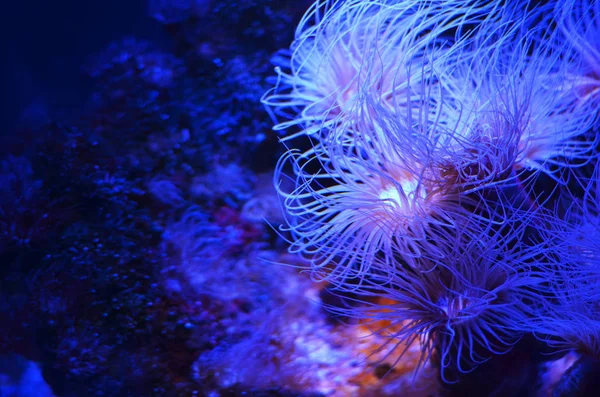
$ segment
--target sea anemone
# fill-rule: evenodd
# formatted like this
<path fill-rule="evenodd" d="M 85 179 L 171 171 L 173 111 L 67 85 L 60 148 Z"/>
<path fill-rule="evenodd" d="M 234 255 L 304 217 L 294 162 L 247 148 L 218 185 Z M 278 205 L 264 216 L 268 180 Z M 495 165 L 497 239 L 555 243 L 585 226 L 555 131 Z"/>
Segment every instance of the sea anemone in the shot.
<path fill-rule="evenodd" d="M 570 75 L 578 101 L 578 105 L 584 108 L 583 112 L 589 112 L 597 116 L 600 108 L 600 1 L 594 0 L 560 0 L 556 6 L 556 17 L 561 31 L 571 47 L 572 51 L 571 56 L 578 62 L 577 67 L 570 70 Z"/>
<path fill-rule="evenodd" d="M 440 245 L 459 228 L 469 229 L 469 220 L 487 216 L 484 211 L 476 210 L 480 196 L 472 197 L 462 194 L 453 177 L 448 177 L 433 143 L 425 136 L 406 126 L 402 120 L 379 109 L 377 120 L 371 123 L 372 130 L 362 134 L 362 127 L 352 133 L 336 132 L 344 140 L 326 140 L 305 153 L 293 149 L 281 158 L 275 173 L 275 184 L 284 203 L 288 226 L 281 229 L 291 232 L 290 251 L 305 256 L 311 261 L 314 278 L 341 283 L 353 278 L 360 279 L 369 275 L 373 263 L 384 260 L 391 269 L 400 261 L 409 264 L 425 252 L 433 256 Z"/>
<path fill-rule="evenodd" d="M 353 0 L 334 6 L 317 2 L 306 18 L 316 18 L 320 23 L 309 28 L 306 19 L 301 23 L 292 58 L 304 59 L 294 73 L 286 75 L 290 95 L 267 93 L 267 105 L 275 105 L 274 99 L 286 98 L 304 109 L 289 122 L 275 128 L 285 128 L 298 123 L 307 127 L 302 133 L 309 136 L 319 130 L 318 141 L 306 153 L 292 148 L 282 157 L 275 173 L 275 184 L 284 201 L 292 251 L 309 257 L 315 278 L 339 282 L 368 275 L 375 260 L 381 257 L 393 267 L 398 260 L 409 263 L 426 252 L 434 256 L 437 249 L 457 227 L 469 227 L 468 219 L 490 216 L 477 209 L 486 207 L 478 195 L 471 196 L 473 180 L 464 177 L 466 167 L 477 174 L 475 182 L 481 182 L 480 174 L 494 182 L 501 172 L 493 168 L 510 170 L 517 153 L 500 145 L 512 137 L 488 137 L 488 143 L 472 134 L 466 138 L 472 146 L 484 147 L 486 155 L 495 150 L 492 160 L 480 155 L 478 171 L 465 165 L 470 159 L 466 151 L 453 150 L 447 143 L 462 143 L 456 138 L 457 132 L 441 119 L 447 107 L 445 93 L 434 87 L 450 86 L 436 77 L 436 65 L 448 66 L 453 53 L 471 57 L 469 44 L 473 39 L 473 32 L 462 31 L 462 24 L 485 21 L 493 27 L 516 12 L 512 7 L 497 13 L 493 2 L 475 2 L 469 7 L 461 8 L 449 0 L 424 4 L 417 2 L 363 2 Z M 353 51 L 354 56 L 335 56 L 338 47 Z M 451 44 L 437 46 L 453 27 L 456 33 L 448 39 Z M 348 79 L 341 83 L 329 73 L 343 70 L 340 76 Z M 339 86 L 351 89 L 351 95 L 338 95 Z M 322 92 L 310 97 L 321 88 L 333 90 L 337 94 Z M 322 79 L 311 91 L 305 87 Z M 432 53 L 439 53 L 443 59 L 429 58 Z M 314 64 L 305 60 L 318 54 Z M 292 182 L 292 188 L 281 181 L 285 178 Z M 353 103 L 345 105 L 341 103 L 351 97 Z M 453 105 L 456 98 L 448 95 L 448 100 Z M 480 16 L 484 10 L 490 12 L 486 17 Z M 500 162 L 501 155 L 510 158 Z"/>
<path fill-rule="evenodd" d="M 523 327 L 534 333 L 542 340 L 559 349 L 574 350 L 600 359 L 600 271 L 600 178 L 600 169 L 597 165 L 590 179 L 581 178 L 578 182 L 585 188 L 582 197 L 571 196 L 571 204 L 562 218 L 555 217 L 548 226 L 540 231 L 541 238 L 554 246 L 555 257 L 554 264 L 547 269 L 549 276 L 548 284 L 551 288 L 550 299 L 533 302 L 537 313 Z"/>
<path fill-rule="evenodd" d="M 497 23 L 482 27 L 482 32 L 489 31 L 490 35 L 481 34 L 471 43 L 470 56 L 444 69 L 446 74 L 439 81 L 454 100 L 444 109 L 443 120 L 448 129 L 447 138 L 444 144 L 460 162 L 457 166 L 458 171 L 467 169 L 465 178 L 469 177 L 470 168 L 463 166 L 478 162 L 488 165 L 489 170 L 483 177 L 485 183 L 508 179 L 526 171 L 541 172 L 557 180 L 559 172 L 566 167 L 577 167 L 585 164 L 593 158 L 592 150 L 596 143 L 595 137 L 587 137 L 585 133 L 592 124 L 593 117 L 587 112 L 574 110 L 573 82 L 568 77 L 569 70 L 576 67 L 575 62 L 566 56 L 572 47 L 552 27 L 552 19 L 544 16 L 553 10 L 548 6 L 543 6 L 529 12 L 525 10 L 515 24 Z"/>
<path fill-rule="evenodd" d="M 468 7 L 458 7 L 459 2 L 450 0 L 427 2 L 416 1 L 352 0 L 341 2 L 319 0 L 309 9 L 296 30 L 296 37 L 290 51 L 281 52 L 274 60 L 278 76 L 276 86 L 264 95 L 263 102 L 275 119 L 284 119 L 275 125 L 275 130 L 285 130 L 296 125 L 302 127 L 302 132 L 291 134 L 288 139 L 302 134 L 322 136 L 339 124 L 347 122 L 362 113 L 358 102 L 362 90 L 377 96 L 380 104 L 389 110 L 398 110 L 402 113 L 422 111 L 423 91 L 428 92 L 429 110 L 435 113 L 442 94 L 436 90 L 435 72 L 437 59 L 452 56 L 458 47 L 454 41 L 461 43 L 467 41 L 469 34 L 455 40 L 452 33 L 460 30 L 462 25 L 493 17 L 498 8 L 494 2 L 477 1 Z"/>
<path fill-rule="evenodd" d="M 301 22 L 291 52 L 278 69 L 277 86 L 262 98 L 275 116 L 287 119 L 276 125 L 276 130 L 294 130 L 283 141 L 305 134 L 313 145 L 308 150 L 292 148 L 283 155 L 275 171 L 274 182 L 283 201 L 290 251 L 308 259 L 313 279 L 326 281 L 354 304 L 346 308 L 332 308 L 343 315 L 373 322 L 374 331 L 387 336 L 390 344 L 402 349 L 420 340 L 422 348 L 422 363 L 435 356 L 444 382 L 454 381 L 495 355 L 505 353 L 528 332 L 551 344 L 557 339 L 596 341 L 597 291 L 599 247 L 585 231 L 596 225 L 582 220 L 592 215 L 599 220 L 597 208 L 587 204 L 593 189 L 576 174 L 595 159 L 596 136 L 589 136 L 597 110 L 587 105 L 595 93 L 578 96 L 580 80 L 571 77 L 583 64 L 574 55 L 579 47 L 563 38 L 569 19 L 556 20 L 553 4 L 530 8 L 530 3 L 501 7 L 497 1 L 353 1 L 317 2 Z M 552 189 L 563 191 L 578 181 L 586 193 L 578 216 L 575 209 L 550 211 L 546 197 L 536 190 L 538 175 L 558 182 Z M 566 309 L 574 311 L 561 321 L 558 312 Z M 590 318 L 589 329 L 580 325 Z"/>
<path fill-rule="evenodd" d="M 548 286 L 544 250 L 548 248 L 535 244 L 534 228 L 539 226 L 537 216 L 516 211 L 512 222 L 496 227 L 483 223 L 477 240 L 471 234 L 457 231 L 453 244 L 445 244 L 440 247 L 441 256 L 424 255 L 416 261 L 414 267 L 398 266 L 387 273 L 373 273 L 357 297 L 345 299 L 358 301 L 346 308 L 335 307 L 334 311 L 350 317 L 356 317 L 373 325 L 373 332 L 387 336 L 390 344 L 403 348 L 419 341 L 422 349 L 421 367 L 430 358 L 439 364 L 444 382 L 453 382 L 493 356 L 508 352 L 525 332 L 521 327 L 535 314 L 530 302 L 543 300 L 552 291 Z M 389 304 L 374 303 L 372 296 L 385 297 Z M 378 324 L 390 324 L 383 327 Z"/>

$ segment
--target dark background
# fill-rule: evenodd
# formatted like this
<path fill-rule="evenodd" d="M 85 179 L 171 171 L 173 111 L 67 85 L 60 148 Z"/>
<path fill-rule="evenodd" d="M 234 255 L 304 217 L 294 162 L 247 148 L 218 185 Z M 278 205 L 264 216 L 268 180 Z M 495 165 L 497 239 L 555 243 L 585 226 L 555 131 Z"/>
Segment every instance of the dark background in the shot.
<path fill-rule="evenodd" d="M 68 121 L 70 114 L 78 114 L 89 96 L 92 85 L 90 79 L 81 71 L 89 56 L 103 50 L 112 42 L 128 36 L 151 40 L 156 45 L 164 40 L 164 30 L 160 23 L 147 16 L 148 0 L 55 0 L 6 1 L 0 12 L 0 48 L 3 59 L 0 80 L 1 93 L 0 122 L 3 127 L 0 133 L 4 136 L 14 134 L 15 127 L 23 120 L 29 122 L 55 120 Z M 546 3 L 546 0 L 531 1 L 532 5 Z"/>
<path fill-rule="evenodd" d="M 91 89 L 91 82 L 81 70 L 91 54 L 104 50 L 111 42 L 130 35 L 160 43 L 164 31 L 160 23 L 147 16 L 147 0 L 105 0 L 101 1 L 61 0 L 56 1 L 34 0 L 35 1 L 10 2 L 10 7 L 6 5 L 0 10 L 2 35 L 1 46 L 4 70 L 0 75 L 2 91 L 0 119 L 4 136 L 14 134 L 15 127 L 23 120 L 31 122 L 53 119 L 69 119 L 69 114 L 77 114 L 85 104 Z"/>

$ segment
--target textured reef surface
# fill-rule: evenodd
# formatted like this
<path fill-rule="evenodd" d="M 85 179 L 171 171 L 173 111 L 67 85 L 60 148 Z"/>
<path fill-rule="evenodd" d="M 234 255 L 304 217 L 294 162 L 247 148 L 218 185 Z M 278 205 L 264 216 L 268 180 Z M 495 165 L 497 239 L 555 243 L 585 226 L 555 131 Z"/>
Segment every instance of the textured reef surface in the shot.
<path fill-rule="evenodd" d="M 64 69 L 70 79 L 90 87 L 75 100 L 50 82 L 42 95 L 24 83 L 23 63 L 11 63 L 19 109 L 2 138 L 0 169 L 0 397 L 343 396 L 594 396 L 600 367 L 600 171 L 597 159 L 600 99 L 600 2 L 596 0 L 550 2 L 465 0 L 147 0 L 138 17 L 152 33 L 106 35 L 105 44 Z"/>

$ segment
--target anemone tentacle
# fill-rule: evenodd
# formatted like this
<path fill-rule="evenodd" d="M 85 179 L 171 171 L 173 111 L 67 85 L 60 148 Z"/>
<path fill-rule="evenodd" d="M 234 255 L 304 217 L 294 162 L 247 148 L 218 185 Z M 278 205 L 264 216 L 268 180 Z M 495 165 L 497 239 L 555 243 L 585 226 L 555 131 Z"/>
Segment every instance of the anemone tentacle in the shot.
<path fill-rule="evenodd" d="M 581 175 L 597 161 L 598 136 L 593 132 L 600 107 L 600 41 L 600 1 L 560 0 L 557 6 L 480 0 L 367 0 L 317 1 L 301 21 L 291 50 L 278 58 L 277 85 L 261 99 L 278 120 L 275 130 L 285 131 L 284 144 L 292 146 L 280 159 L 273 179 L 283 203 L 290 251 L 307 258 L 313 279 L 329 281 L 331 287 L 360 304 L 332 310 L 372 323 L 374 331 L 388 336 L 388 345 L 403 348 L 420 340 L 422 352 L 420 366 L 435 356 L 447 383 L 495 355 L 507 352 L 527 332 L 554 346 L 570 348 L 579 343 L 600 354 L 600 243 L 599 169 L 588 181 Z M 312 145 L 308 150 L 292 147 L 294 137 L 306 136 Z M 552 178 L 550 195 L 535 189 Z M 555 202 L 550 197 L 560 191 L 563 197 Z"/>
<path fill-rule="evenodd" d="M 444 146 L 459 153 L 466 153 L 465 158 L 475 157 L 475 161 L 484 161 L 494 168 L 488 172 L 492 179 L 511 174 L 508 170 L 531 170 L 544 173 L 559 181 L 557 170 L 585 165 L 594 158 L 593 149 L 597 143 L 596 137 L 586 135 L 586 130 L 591 127 L 593 119 L 588 112 L 574 111 L 573 105 L 575 98 L 572 94 L 573 81 L 568 78 L 569 70 L 576 67 L 575 62 L 564 56 L 573 48 L 558 32 L 552 30 L 551 19 L 545 16 L 552 9 L 545 5 L 522 17 L 521 23 L 498 30 L 494 24 L 488 30 L 496 32 L 501 38 L 496 46 L 485 45 L 491 38 L 486 34 L 473 42 L 475 55 L 445 69 L 448 73 L 439 80 L 458 106 L 447 106 L 444 116 L 450 132 Z"/>
<path fill-rule="evenodd" d="M 590 112 L 597 119 L 600 109 L 600 1 L 594 0 L 562 0 L 557 2 L 555 10 L 557 21 L 564 38 L 570 43 L 572 52 L 568 55 L 577 61 L 576 67 L 570 69 L 570 76 L 577 99 L 576 104 L 577 111 Z"/>
<path fill-rule="evenodd" d="M 455 0 L 440 0 L 424 2 L 415 0 L 394 1 L 376 0 L 368 1 L 351 0 L 342 2 L 318 1 L 307 13 L 299 25 L 290 51 L 285 51 L 275 58 L 278 76 L 276 87 L 263 95 L 263 102 L 276 118 L 284 119 L 275 126 L 275 130 L 284 130 L 300 125 L 301 132 L 288 135 L 287 140 L 303 134 L 322 136 L 340 123 L 352 120 L 353 115 L 359 114 L 356 103 L 362 90 L 377 96 L 380 103 L 388 109 L 405 113 L 411 109 L 417 112 L 422 101 L 420 84 L 431 84 L 429 109 L 434 113 L 441 100 L 441 94 L 435 91 L 436 64 L 444 57 L 452 57 L 470 38 L 470 34 L 459 35 L 452 32 L 461 31 L 463 24 L 474 24 L 486 19 L 497 18 L 501 8 L 493 1 L 475 1 L 468 7 L 458 7 L 465 3 Z"/>
<path fill-rule="evenodd" d="M 400 346 L 410 342 L 421 341 L 423 361 L 432 356 L 437 356 L 442 370 L 442 376 L 446 382 L 456 381 L 451 376 L 469 372 L 494 355 L 506 353 L 525 333 L 519 326 L 536 314 L 530 303 L 541 299 L 553 291 L 549 285 L 543 261 L 544 256 L 541 248 L 524 236 L 540 221 L 533 215 L 518 216 L 519 222 L 509 222 L 498 229 L 487 224 L 480 224 L 481 229 L 477 240 L 473 240 L 470 233 L 457 233 L 453 244 L 446 244 L 439 247 L 443 255 L 437 256 L 425 255 L 417 260 L 420 264 L 415 268 L 403 268 L 383 272 L 381 266 L 366 283 L 372 289 L 362 288 L 362 297 L 354 298 L 362 305 L 351 305 L 347 308 L 333 308 L 346 316 L 368 319 L 373 326 L 373 331 L 390 337 L 390 343 Z M 384 298 L 390 304 L 372 303 L 372 295 Z M 389 324 L 382 328 L 377 324 Z"/>

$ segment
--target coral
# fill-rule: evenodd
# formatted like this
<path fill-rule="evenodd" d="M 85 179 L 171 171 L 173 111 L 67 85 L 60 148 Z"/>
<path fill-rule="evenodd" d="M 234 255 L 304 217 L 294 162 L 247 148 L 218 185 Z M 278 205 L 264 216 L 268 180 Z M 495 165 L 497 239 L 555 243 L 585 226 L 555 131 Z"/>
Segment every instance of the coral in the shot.
<path fill-rule="evenodd" d="M 175 1 L 153 0 L 149 2 L 148 9 L 148 13 L 154 18 L 163 23 L 170 24 L 177 23 L 194 16 L 199 16 L 207 12 L 211 4 L 211 0 L 185 0 Z"/>
<path fill-rule="evenodd" d="M 90 103 L 89 122 L 93 127 L 93 131 L 103 138 L 113 142 L 121 138 L 123 133 L 129 135 L 128 139 L 116 146 L 116 150 L 124 149 L 123 143 L 145 142 L 149 136 L 156 133 L 170 131 L 178 127 L 180 120 L 172 120 L 173 111 L 180 105 L 174 94 L 173 86 L 180 80 L 183 69 L 182 62 L 172 55 L 154 48 L 149 43 L 130 38 L 114 44 L 104 52 L 91 59 L 87 68 L 97 87 Z"/>
<path fill-rule="evenodd" d="M 181 61 L 169 54 L 164 53 L 154 48 L 150 43 L 130 37 L 111 45 L 103 52 L 97 55 L 90 60 L 86 68 L 89 75 L 107 84 L 105 94 L 113 95 L 112 99 L 118 98 L 124 95 L 133 93 L 130 88 L 119 84 L 125 82 L 129 84 L 144 83 L 159 89 L 168 87 L 173 85 L 174 80 L 181 77 L 183 66 Z M 119 75 L 118 79 L 113 78 Z"/>
<path fill-rule="evenodd" d="M 95 332 L 93 327 L 83 324 L 68 326 L 67 330 L 62 332 L 62 336 L 56 348 L 56 361 L 58 366 L 68 368 L 68 377 L 84 378 L 106 370 L 108 357 L 112 352 L 113 348 L 102 342 L 102 336 Z"/>
<path fill-rule="evenodd" d="M 272 176 L 268 174 L 258 174 L 256 178 L 254 189 L 255 192 L 252 198 L 246 202 L 243 206 L 239 217 L 244 221 L 260 226 L 273 225 L 279 224 L 284 220 L 280 199 L 277 194 L 276 190 L 272 184 Z"/>
<path fill-rule="evenodd" d="M 39 203 L 43 182 L 35 177 L 30 161 L 24 157 L 10 156 L 1 162 L 0 178 L 0 249 L 5 250 L 11 245 L 22 246 L 28 246 L 36 240 L 42 238 L 48 227 L 48 215 L 45 210 L 49 203 L 40 207 Z"/>
<path fill-rule="evenodd" d="M 193 363 L 216 347 L 249 336 L 263 314 L 259 309 L 263 305 L 275 318 L 283 299 L 278 292 L 280 272 L 264 278 L 264 264 L 259 258 L 278 259 L 268 248 L 275 238 L 262 222 L 262 214 L 274 212 L 272 190 L 248 204 L 262 187 L 255 181 L 255 173 L 270 170 L 276 151 L 276 135 L 268 131 L 268 116 L 262 111 L 259 99 L 266 88 L 270 48 L 239 43 L 242 23 L 247 39 L 271 36 L 274 42 L 286 42 L 286 34 L 270 34 L 289 21 L 296 5 L 265 0 L 244 3 L 220 2 L 217 19 L 203 14 L 203 4 L 185 8 L 186 18 L 173 18 L 164 29 L 175 35 L 160 42 L 125 37 L 89 59 L 83 69 L 94 89 L 82 112 L 67 122 L 31 123 L 13 136 L 1 161 L 0 221 L 2 269 L 0 316 L 4 326 L 0 343 L 1 353 L 18 353 L 37 362 L 55 393 L 66 397 L 83 395 L 146 396 L 204 395 L 208 390 L 189 375 Z M 284 395 L 273 391 L 253 390 L 253 394 Z M 224 27 L 223 47 L 215 46 Z M 227 28 L 226 19 L 236 21 L 235 29 Z M 254 17 L 277 23 L 255 23 Z"/>
<path fill-rule="evenodd" d="M 252 0 L 241 3 L 234 0 L 217 1 L 211 0 L 186 0 L 170 2 L 162 0 L 152 0 L 149 4 L 150 15 L 167 26 L 182 48 L 190 49 L 189 58 L 192 62 L 197 58 L 214 60 L 216 64 L 235 48 L 234 53 L 253 51 L 258 47 L 270 51 L 289 43 L 289 24 L 300 16 L 310 2 L 304 0 L 296 1 Z"/>
<path fill-rule="evenodd" d="M 208 203 L 221 201 L 233 207 L 237 206 L 251 197 L 254 181 L 254 175 L 248 170 L 238 164 L 232 163 L 225 165 L 215 164 L 211 170 L 207 173 L 194 178 L 190 188 L 190 192 L 193 197 L 205 199 Z"/>

